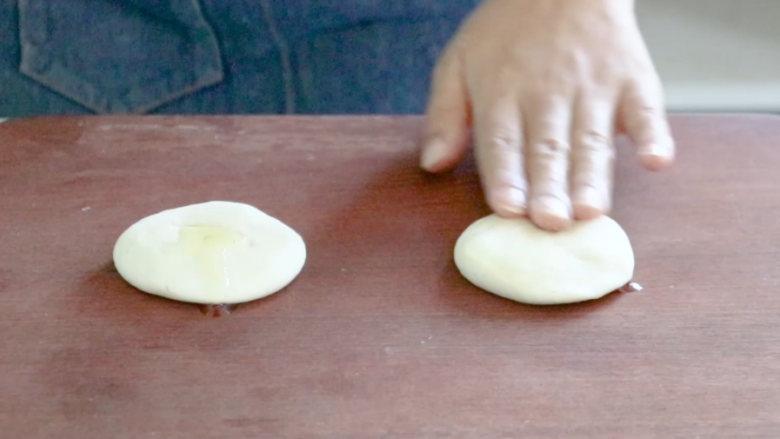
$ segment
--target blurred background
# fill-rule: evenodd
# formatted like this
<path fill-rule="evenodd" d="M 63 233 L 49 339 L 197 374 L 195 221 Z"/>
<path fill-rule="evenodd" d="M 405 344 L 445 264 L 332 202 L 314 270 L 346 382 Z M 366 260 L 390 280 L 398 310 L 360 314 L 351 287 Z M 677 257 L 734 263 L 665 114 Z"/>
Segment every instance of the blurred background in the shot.
<path fill-rule="evenodd" d="M 780 0 L 637 0 L 638 19 L 665 86 L 668 107 L 671 112 L 780 112 Z M 294 40 L 290 45 L 292 62 L 302 65 L 294 73 L 300 102 L 295 103 L 299 112 L 415 112 L 424 106 L 429 66 L 460 20 L 479 0 L 450 0 L 444 3 L 430 2 L 457 18 L 409 24 L 399 28 L 390 21 L 365 24 L 358 16 L 353 27 L 320 30 L 317 37 Z M 208 14 L 220 15 L 218 30 L 225 58 L 225 81 L 215 87 L 205 87 L 200 93 L 177 99 L 173 96 L 156 96 L 164 105 L 154 108 L 155 112 L 181 113 L 284 112 L 285 96 L 270 96 L 285 89 L 286 73 L 278 64 L 279 55 L 271 51 L 274 42 L 265 28 L 260 8 L 231 6 L 245 3 L 201 0 Z M 0 22 L 10 26 L 0 26 L 0 118 L 35 113 L 80 113 L 95 110 L 80 105 L 63 95 L 62 88 L 51 90 L 20 74 L 19 0 L 0 0 Z M 63 24 L 93 14 L 100 19 L 85 28 L 84 40 L 93 41 L 112 32 L 119 35 L 137 33 L 149 40 L 148 31 L 156 29 L 147 21 L 135 28 L 131 17 L 119 22 L 131 27 L 116 31 L 98 26 L 111 10 L 96 12 L 96 6 L 114 4 L 110 2 L 39 0 L 35 4 L 49 4 L 53 9 L 73 11 L 75 19 L 60 12 Z M 90 62 L 91 44 L 68 44 L 67 49 L 75 52 L 68 57 L 77 65 L 78 76 L 96 76 L 90 80 L 98 84 L 107 75 L 97 67 L 100 53 Z M 426 9 L 413 2 L 397 0 L 350 0 L 370 17 L 392 16 L 393 5 L 413 11 Z M 36 31 L 45 33 L 57 27 L 36 16 L 36 10 L 28 8 L 29 38 L 36 39 Z M 132 52 L 135 36 L 124 43 L 115 38 L 113 45 L 104 44 L 104 54 Z M 147 56 L 145 51 L 155 47 L 147 45 L 134 48 L 142 57 L 165 60 L 165 50 Z M 392 55 L 393 48 L 403 47 L 410 39 L 420 43 L 405 52 L 403 57 Z M 336 12 L 347 7 L 337 0 L 320 0 Z M 76 93 L 88 98 L 92 93 L 82 87 Z M 188 62 L 172 60 L 168 64 L 188 66 Z M 170 65 L 148 66 L 161 72 Z M 376 55 L 381 52 L 391 53 L 384 60 Z M 407 75 L 391 75 L 394 70 L 403 70 Z M 54 44 L 53 54 L 64 52 Z M 379 48 L 371 41 L 384 41 Z M 257 15 L 245 18 L 247 10 Z M 281 31 L 287 23 L 282 16 Z M 37 67 L 49 65 L 45 59 Z"/>
<path fill-rule="evenodd" d="M 637 0 L 637 15 L 642 29 L 666 88 L 668 108 L 672 111 L 745 112 L 780 112 L 780 0 Z"/>

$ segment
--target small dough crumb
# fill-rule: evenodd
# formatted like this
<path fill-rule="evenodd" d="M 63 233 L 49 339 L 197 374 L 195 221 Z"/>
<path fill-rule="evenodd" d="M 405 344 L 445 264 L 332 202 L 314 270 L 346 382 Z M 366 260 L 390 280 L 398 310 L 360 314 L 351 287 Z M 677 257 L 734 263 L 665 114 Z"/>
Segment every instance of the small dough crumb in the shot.
<path fill-rule="evenodd" d="M 263 298 L 280 290 L 289 284 L 302 270 L 306 257 L 306 248 L 301 236 L 282 222 L 249 205 L 224 201 L 214 201 L 167 210 L 147 217 L 130 226 L 119 238 L 114 248 L 113 257 L 118 273 L 130 284 L 147 293 L 180 301 L 209 305 L 236 304 Z"/>
<path fill-rule="evenodd" d="M 538 305 L 550 305 L 581 302 L 600 298 L 620 288 L 632 280 L 634 268 L 634 255 L 628 236 L 614 220 L 605 216 L 591 221 L 577 222 L 571 227 L 559 232 L 549 232 L 539 229 L 526 219 L 507 219 L 492 214 L 475 222 L 465 230 L 456 243 L 454 254 L 456 265 L 463 276 L 473 284 L 491 293 L 522 303 Z"/>
<path fill-rule="evenodd" d="M 631 282 L 626 285 L 620 289 L 620 292 L 628 293 L 632 293 L 639 292 L 643 290 L 643 288 L 639 283 L 635 282 Z"/>

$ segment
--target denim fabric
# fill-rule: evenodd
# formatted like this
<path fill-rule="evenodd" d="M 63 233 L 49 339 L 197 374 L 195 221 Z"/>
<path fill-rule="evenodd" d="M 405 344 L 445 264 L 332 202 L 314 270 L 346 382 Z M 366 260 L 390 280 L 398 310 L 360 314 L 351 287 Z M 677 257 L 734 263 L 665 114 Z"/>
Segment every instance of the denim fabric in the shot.
<path fill-rule="evenodd" d="M 0 117 L 48 113 L 416 113 L 423 111 L 432 64 L 463 18 L 479 0 L 17 0 L 0 0 L 0 48 Z"/>

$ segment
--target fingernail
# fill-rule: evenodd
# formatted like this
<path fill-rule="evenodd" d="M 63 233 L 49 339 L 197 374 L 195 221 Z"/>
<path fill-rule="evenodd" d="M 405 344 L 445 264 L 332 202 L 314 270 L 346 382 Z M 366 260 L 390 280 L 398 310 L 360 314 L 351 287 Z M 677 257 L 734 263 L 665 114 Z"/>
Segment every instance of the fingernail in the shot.
<path fill-rule="evenodd" d="M 526 215 L 527 211 L 526 203 L 527 204 L 526 192 L 521 189 L 515 187 L 511 187 L 506 191 L 504 199 L 500 202 L 498 209 L 502 212 L 497 212 L 506 216 L 513 217 L 518 217 Z"/>
<path fill-rule="evenodd" d="M 671 150 L 671 146 L 666 142 L 655 142 L 642 146 L 639 151 L 640 155 L 657 156 L 670 156 L 673 154 Z"/>
<path fill-rule="evenodd" d="M 672 147 L 664 144 L 653 143 L 640 149 L 639 154 L 640 160 L 643 166 L 652 170 L 659 170 L 671 163 L 674 158 L 674 152 Z"/>
<path fill-rule="evenodd" d="M 556 197 L 548 196 L 543 196 L 534 200 L 531 211 L 534 222 L 540 227 L 547 230 L 559 230 L 566 226 L 570 220 L 570 209 L 565 203 Z"/>
<path fill-rule="evenodd" d="M 543 210 L 549 214 L 562 218 L 570 218 L 570 213 L 568 207 L 559 199 L 555 197 L 548 196 L 544 196 L 539 199 L 539 203 Z"/>
<path fill-rule="evenodd" d="M 602 193 L 592 187 L 586 187 L 579 190 L 576 195 L 574 205 L 574 213 L 576 218 L 582 220 L 588 220 L 597 218 L 605 211 L 607 207 Z"/>
<path fill-rule="evenodd" d="M 427 170 L 432 170 L 436 168 L 436 165 L 440 163 L 442 159 L 446 156 L 448 148 L 447 144 L 440 139 L 436 138 L 429 141 L 424 145 L 421 157 L 421 167 Z"/>

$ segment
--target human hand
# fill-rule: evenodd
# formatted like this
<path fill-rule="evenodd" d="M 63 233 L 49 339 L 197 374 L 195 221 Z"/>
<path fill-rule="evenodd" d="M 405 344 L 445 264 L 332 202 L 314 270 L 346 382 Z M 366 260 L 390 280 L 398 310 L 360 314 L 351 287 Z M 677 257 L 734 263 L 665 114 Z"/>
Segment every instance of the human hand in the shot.
<path fill-rule="evenodd" d="M 635 20 L 632 0 L 486 0 L 470 16 L 444 52 L 435 69 L 427 113 L 426 134 L 421 160 L 422 167 L 431 172 L 442 172 L 455 166 L 465 153 L 473 130 L 476 156 L 486 199 L 497 215 L 508 217 L 529 216 L 536 225 L 546 230 L 558 230 L 568 225 L 572 219 L 591 220 L 611 210 L 613 142 L 616 131 L 624 131 L 636 146 L 641 163 L 649 170 L 658 170 L 674 161 L 674 144 L 665 115 L 662 86 Z"/>

